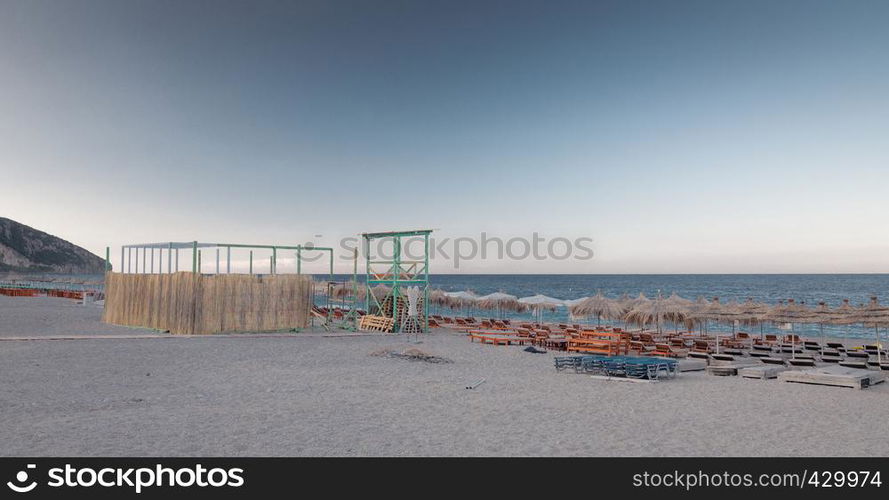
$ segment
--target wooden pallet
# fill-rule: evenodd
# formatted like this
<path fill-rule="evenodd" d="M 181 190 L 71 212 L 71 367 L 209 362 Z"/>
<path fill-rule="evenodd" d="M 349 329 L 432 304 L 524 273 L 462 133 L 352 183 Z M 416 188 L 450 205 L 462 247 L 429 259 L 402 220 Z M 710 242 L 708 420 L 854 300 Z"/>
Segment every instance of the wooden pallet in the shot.
<path fill-rule="evenodd" d="M 886 377 L 880 372 L 833 365 L 813 369 L 799 370 L 788 370 L 778 375 L 778 379 L 783 381 L 810 384 L 849 387 L 863 389 L 884 381 Z"/>
<path fill-rule="evenodd" d="M 361 317 L 359 324 L 359 330 L 363 331 L 378 332 L 392 332 L 394 325 L 394 319 L 381 316 L 370 315 L 366 315 Z"/>
<path fill-rule="evenodd" d="M 773 365 L 764 364 L 757 366 L 753 366 L 742 368 L 738 370 L 738 375 L 744 378 L 758 379 L 763 380 L 777 378 L 779 374 L 787 370 L 787 367 L 778 365 Z"/>

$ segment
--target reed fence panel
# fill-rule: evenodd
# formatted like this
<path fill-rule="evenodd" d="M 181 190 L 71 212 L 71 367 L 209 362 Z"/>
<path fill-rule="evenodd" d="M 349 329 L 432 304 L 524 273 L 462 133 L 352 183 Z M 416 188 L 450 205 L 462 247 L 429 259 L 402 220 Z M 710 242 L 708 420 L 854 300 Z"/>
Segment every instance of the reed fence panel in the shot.
<path fill-rule="evenodd" d="M 307 327 L 312 304 L 312 278 L 305 275 L 285 275 L 259 276 L 235 274 L 201 275 L 185 272 L 168 274 L 137 274 L 107 273 L 105 283 L 106 294 L 103 321 L 111 324 L 167 330 L 175 334 L 207 334 L 229 332 L 273 331 Z"/>

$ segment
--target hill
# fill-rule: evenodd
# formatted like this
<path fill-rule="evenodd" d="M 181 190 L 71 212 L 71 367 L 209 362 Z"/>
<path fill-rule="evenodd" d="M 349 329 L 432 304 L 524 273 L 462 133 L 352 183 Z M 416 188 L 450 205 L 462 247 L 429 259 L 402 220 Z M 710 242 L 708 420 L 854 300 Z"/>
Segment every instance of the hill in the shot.
<path fill-rule="evenodd" d="M 7 218 L 0 217 L 0 271 L 45 272 L 68 274 L 104 274 L 104 259 L 76 245 L 57 237 Z"/>

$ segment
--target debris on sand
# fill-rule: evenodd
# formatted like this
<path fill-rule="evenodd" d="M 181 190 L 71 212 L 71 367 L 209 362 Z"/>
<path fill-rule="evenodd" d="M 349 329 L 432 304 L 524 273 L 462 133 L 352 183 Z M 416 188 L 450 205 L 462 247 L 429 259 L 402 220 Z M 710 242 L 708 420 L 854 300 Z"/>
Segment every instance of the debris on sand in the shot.
<path fill-rule="evenodd" d="M 447 358 L 432 355 L 416 348 L 408 348 L 401 351 L 399 351 L 392 349 L 381 349 L 370 353 L 371 356 L 404 359 L 412 361 L 420 361 L 437 364 L 452 363 L 453 361 Z"/>

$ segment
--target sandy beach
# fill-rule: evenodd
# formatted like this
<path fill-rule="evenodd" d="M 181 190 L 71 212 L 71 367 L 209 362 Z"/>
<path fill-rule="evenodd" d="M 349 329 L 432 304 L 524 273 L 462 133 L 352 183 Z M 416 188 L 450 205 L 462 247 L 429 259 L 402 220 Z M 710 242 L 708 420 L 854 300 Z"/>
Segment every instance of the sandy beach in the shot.
<path fill-rule="evenodd" d="M 146 339 L 116 338 L 62 341 L 40 340 L 43 335 L 100 333 L 111 336 L 155 332 L 102 325 L 99 307 L 83 307 L 62 299 L 0 297 L 0 338 L 26 334 L 38 340 L 0 340 L 0 420 L 0 456 L 66 455 L 357 456 L 666 456 L 886 456 L 889 442 L 878 423 L 889 407 L 889 383 L 859 390 L 683 373 L 675 379 L 654 384 L 609 382 L 553 370 L 552 354 L 529 354 L 521 348 L 472 344 L 461 334 L 439 329 L 416 344 L 393 336 L 327 337 L 317 334 L 294 334 L 284 338 L 230 337 L 180 338 L 164 335 Z M 402 350 L 411 346 L 454 362 L 437 364 L 369 355 L 382 349 Z M 485 382 L 473 391 L 464 387 L 483 378 Z"/>

